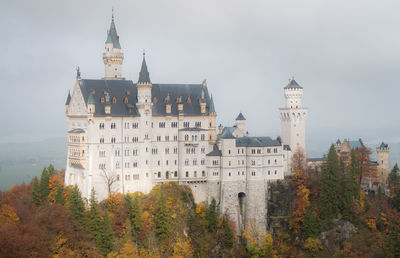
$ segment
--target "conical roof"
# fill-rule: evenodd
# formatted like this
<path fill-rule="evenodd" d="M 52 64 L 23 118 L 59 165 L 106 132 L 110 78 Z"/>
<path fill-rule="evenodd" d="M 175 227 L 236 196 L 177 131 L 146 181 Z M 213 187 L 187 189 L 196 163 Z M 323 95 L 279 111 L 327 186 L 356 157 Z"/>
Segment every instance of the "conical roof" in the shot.
<path fill-rule="evenodd" d="M 112 20 L 108 34 L 107 39 L 105 43 L 112 43 L 114 48 L 122 49 L 121 48 L 119 40 L 119 37 L 117 33 L 116 28 L 114 21 L 114 17 L 112 14 Z"/>
<path fill-rule="evenodd" d="M 145 58 L 145 54 L 143 52 L 143 59 L 140 73 L 139 74 L 139 78 L 138 82 L 141 83 L 151 83 L 148 70 Z"/>
<path fill-rule="evenodd" d="M 71 98 L 70 91 L 68 93 L 67 99 L 65 105 L 69 105 L 70 103 Z"/>
<path fill-rule="evenodd" d="M 246 120 L 242 113 L 240 112 L 237 118 L 236 117 L 236 121 L 241 120 Z"/>
<path fill-rule="evenodd" d="M 209 113 L 215 113 L 216 112 L 215 109 L 213 101 L 213 99 L 212 94 L 209 102 Z"/>
<path fill-rule="evenodd" d="M 302 89 L 302 88 L 294 79 L 293 77 L 291 80 L 290 78 L 288 85 L 283 89 L 296 89 L 294 88 Z"/>
<path fill-rule="evenodd" d="M 87 104 L 95 104 L 94 94 L 93 96 L 93 94 L 89 94 L 91 95 L 89 96 Z"/>

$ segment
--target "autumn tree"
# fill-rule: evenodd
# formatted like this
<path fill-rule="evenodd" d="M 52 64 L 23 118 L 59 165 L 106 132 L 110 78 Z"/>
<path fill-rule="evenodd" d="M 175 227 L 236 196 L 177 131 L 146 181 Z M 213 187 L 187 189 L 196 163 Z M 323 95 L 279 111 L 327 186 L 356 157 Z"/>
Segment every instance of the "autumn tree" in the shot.
<path fill-rule="evenodd" d="M 400 170 L 397 164 L 397 162 L 389 174 L 389 180 L 388 178 L 389 184 L 390 194 L 392 206 L 399 211 L 400 211 Z"/>
<path fill-rule="evenodd" d="M 320 233 L 320 225 L 318 217 L 315 214 L 308 210 L 305 214 L 303 223 L 301 228 L 304 239 L 311 238 L 318 238 Z"/>
<path fill-rule="evenodd" d="M 143 209 L 139 200 L 138 195 L 135 195 L 133 202 L 129 194 L 125 196 L 125 200 L 127 204 L 129 216 L 130 224 L 131 222 L 131 231 L 134 241 L 139 242 L 139 234 L 142 229 L 143 229 L 144 223 L 142 217 L 143 213 Z"/>
<path fill-rule="evenodd" d="M 107 188 L 108 194 L 109 197 L 112 192 L 113 192 L 114 186 L 117 181 L 117 177 L 115 173 L 112 171 L 107 170 L 103 169 L 101 171 L 101 175 L 105 184 Z"/>
<path fill-rule="evenodd" d="M 58 185 L 57 187 L 55 199 L 55 203 L 62 205 L 66 204 L 65 203 L 64 191 L 64 187 L 62 185 Z"/>
<path fill-rule="evenodd" d="M 110 221 L 109 216 L 107 211 L 106 209 L 105 214 L 97 234 L 96 239 L 97 246 L 102 250 L 103 254 L 106 255 L 111 252 L 114 248 L 114 234 L 110 224 Z"/>
<path fill-rule="evenodd" d="M 347 167 L 343 167 L 342 172 L 343 170 L 342 191 L 341 189 L 342 196 L 342 200 L 341 213 L 345 218 L 350 219 L 351 217 L 351 204 L 353 200 L 359 197 L 360 186 L 357 182 L 357 178 L 360 172 L 359 171 L 355 150 L 351 150 L 351 159 L 350 163 Z"/>
<path fill-rule="evenodd" d="M 335 148 L 332 144 L 328 154 L 328 159 L 324 165 L 322 169 L 321 180 L 321 188 L 319 197 L 319 201 L 320 215 L 327 228 L 331 228 L 333 225 L 333 219 L 339 214 L 341 205 L 340 194 L 339 171 L 339 166 L 338 159 Z"/>
<path fill-rule="evenodd" d="M 37 177 L 34 177 L 32 186 L 31 191 L 31 195 L 34 203 L 38 206 L 40 203 L 41 197 L 39 183 Z"/>
<path fill-rule="evenodd" d="M 223 247 L 229 249 L 233 248 L 234 244 L 234 233 L 229 223 L 228 219 L 224 216 L 223 220 L 222 220 L 223 238 L 223 242 L 222 240 Z"/>

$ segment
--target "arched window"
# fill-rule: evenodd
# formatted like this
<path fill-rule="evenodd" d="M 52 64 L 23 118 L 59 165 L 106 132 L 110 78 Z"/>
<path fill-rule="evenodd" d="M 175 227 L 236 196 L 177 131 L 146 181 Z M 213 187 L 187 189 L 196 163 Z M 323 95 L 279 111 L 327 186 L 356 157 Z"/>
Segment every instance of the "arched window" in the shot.
<path fill-rule="evenodd" d="M 161 178 L 161 172 L 158 172 L 158 178 Z"/>

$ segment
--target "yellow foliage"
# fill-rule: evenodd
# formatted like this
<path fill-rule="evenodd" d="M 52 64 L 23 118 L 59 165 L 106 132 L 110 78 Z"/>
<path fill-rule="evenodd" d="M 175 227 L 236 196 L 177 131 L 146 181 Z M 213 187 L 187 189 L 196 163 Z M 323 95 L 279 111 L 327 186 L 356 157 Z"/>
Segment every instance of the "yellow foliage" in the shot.
<path fill-rule="evenodd" d="M 262 237 L 261 231 L 259 230 L 258 229 L 254 221 L 255 220 L 250 220 L 248 224 L 247 228 L 245 228 L 242 234 L 242 237 L 246 239 L 247 239 L 248 245 L 256 247 L 257 246 L 258 246 L 259 241 Z"/>
<path fill-rule="evenodd" d="M 0 226 L 1 226 L 7 223 L 14 224 L 14 225 L 18 223 L 19 221 L 20 220 L 13 207 L 9 205 L 5 204 L 3 205 L 2 206 L 0 212 Z"/>
<path fill-rule="evenodd" d="M 193 248 L 191 244 L 191 240 L 189 239 L 183 242 L 176 242 L 173 249 L 173 256 L 171 257 L 178 258 L 182 258 L 193 257 L 193 252 L 194 252 Z"/>
<path fill-rule="evenodd" d="M 376 229 L 376 219 L 374 218 L 367 218 L 366 221 L 366 223 L 370 229 Z"/>
<path fill-rule="evenodd" d="M 49 187 L 50 191 L 48 197 L 49 201 L 54 202 L 55 202 L 55 198 L 57 194 L 58 188 L 58 187 L 63 186 L 63 182 L 62 181 L 58 175 L 53 175 L 49 180 Z"/>
<path fill-rule="evenodd" d="M 263 256 L 268 257 L 271 255 L 273 246 L 273 238 L 271 233 L 267 232 L 266 232 L 262 238 L 261 249 Z"/>
<path fill-rule="evenodd" d="M 135 244 L 130 240 L 128 240 L 123 246 L 120 251 L 119 253 L 115 252 L 110 253 L 106 256 L 109 258 L 120 258 L 137 257 L 141 257 L 139 254 L 138 249 L 137 249 Z"/>
<path fill-rule="evenodd" d="M 320 239 L 311 238 L 307 238 L 303 247 L 304 247 L 305 250 L 309 252 L 314 253 L 322 250 L 323 248 L 322 244 Z"/>
<path fill-rule="evenodd" d="M 202 202 L 197 205 L 195 210 L 196 214 L 198 214 L 203 218 L 205 218 L 206 214 L 205 206 L 203 202 Z"/>

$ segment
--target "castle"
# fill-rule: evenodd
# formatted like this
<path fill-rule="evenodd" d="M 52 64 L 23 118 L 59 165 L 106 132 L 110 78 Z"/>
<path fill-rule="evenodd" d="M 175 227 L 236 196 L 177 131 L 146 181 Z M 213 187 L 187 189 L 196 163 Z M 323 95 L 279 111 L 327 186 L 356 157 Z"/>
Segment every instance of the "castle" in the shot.
<path fill-rule="evenodd" d="M 230 127 L 216 126 L 217 114 L 212 97 L 205 81 L 199 84 L 166 84 L 152 83 L 144 54 L 137 82 L 122 77 L 122 66 L 124 58 L 113 16 L 107 35 L 103 57 L 105 68 L 105 76 L 101 79 L 83 79 L 78 71 L 72 94 L 68 94 L 66 105 L 66 118 L 68 125 L 68 154 L 65 178 L 66 185 L 77 185 L 85 199 L 89 199 L 92 187 L 101 201 L 111 192 L 129 193 L 139 191 L 147 194 L 155 185 L 173 181 L 191 187 L 196 201 L 209 203 L 213 198 L 217 201 L 220 214 L 225 214 L 235 221 L 238 233 L 251 221 L 261 230 L 266 230 L 268 183 L 272 180 L 283 179 L 285 175 L 290 174 L 289 160 L 293 151 L 299 148 L 305 150 L 305 122 L 307 115 L 307 109 L 302 107 L 302 89 L 293 78 L 284 89 L 286 105 L 279 110 L 282 124 L 282 138 L 249 136 L 246 130 L 246 120 L 242 113 L 238 115 L 234 125 Z"/>

